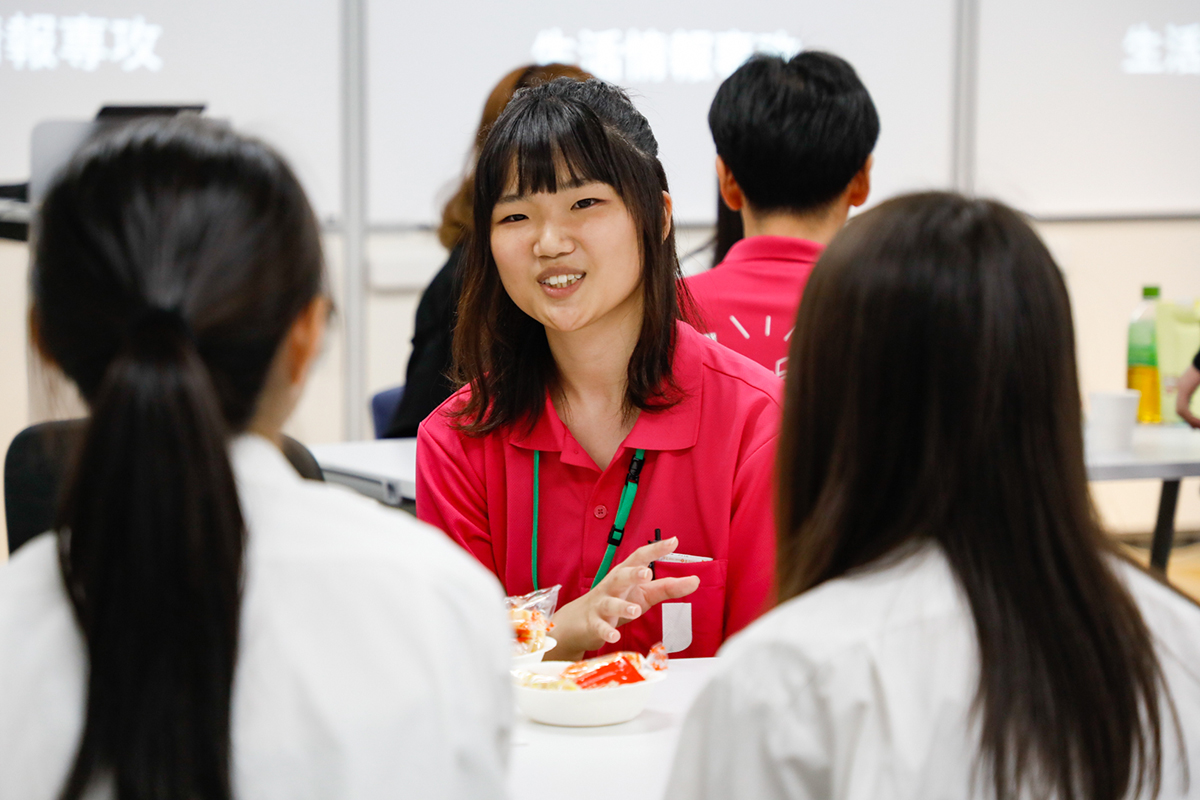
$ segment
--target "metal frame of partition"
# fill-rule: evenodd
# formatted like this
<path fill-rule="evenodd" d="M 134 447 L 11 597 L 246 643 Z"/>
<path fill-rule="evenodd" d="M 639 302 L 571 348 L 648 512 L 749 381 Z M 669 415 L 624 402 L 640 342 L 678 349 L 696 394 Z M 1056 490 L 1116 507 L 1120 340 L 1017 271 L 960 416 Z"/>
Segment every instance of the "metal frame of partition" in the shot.
<path fill-rule="evenodd" d="M 342 156 L 343 164 L 342 197 L 343 202 L 342 243 L 344 286 L 341 314 L 344 333 L 343 373 L 344 379 L 343 438 L 350 441 L 363 438 L 366 406 L 366 275 L 365 252 L 367 208 L 366 169 L 366 0 L 341 0 L 342 44 Z"/>
<path fill-rule="evenodd" d="M 960 192 L 970 195 L 974 193 L 976 103 L 978 48 L 979 0 L 958 0 L 956 14 L 953 114 L 952 157 L 952 185 Z"/>

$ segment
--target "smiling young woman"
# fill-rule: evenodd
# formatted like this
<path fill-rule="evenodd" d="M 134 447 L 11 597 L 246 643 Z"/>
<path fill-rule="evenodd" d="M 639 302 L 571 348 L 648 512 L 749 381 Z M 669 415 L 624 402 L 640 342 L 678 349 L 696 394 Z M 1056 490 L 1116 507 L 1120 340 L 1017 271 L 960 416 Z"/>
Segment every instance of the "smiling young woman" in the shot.
<path fill-rule="evenodd" d="M 454 355 L 462 388 L 419 429 L 417 515 L 448 532 L 498 576 L 510 595 L 561 583 L 560 608 L 554 619 L 559 658 L 607 648 L 645 650 L 660 639 L 678 656 L 712 656 L 725 638 L 757 617 L 768 605 L 775 565 L 769 480 L 780 414 L 779 383 L 768 371 L 704 338 L 683 322 L 669 190 L 650 126 L 621 90 L 595 80 L 554 82 L 518 93 L 489 134 L 476 168 L 475 233 L 467 248 Z"/>

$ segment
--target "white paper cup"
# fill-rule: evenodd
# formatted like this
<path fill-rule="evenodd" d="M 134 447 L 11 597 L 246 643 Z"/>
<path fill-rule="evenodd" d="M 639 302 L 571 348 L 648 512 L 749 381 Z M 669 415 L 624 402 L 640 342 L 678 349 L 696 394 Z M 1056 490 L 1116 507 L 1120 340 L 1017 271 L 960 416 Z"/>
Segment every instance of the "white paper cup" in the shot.
<path fill-rule="evenodd" d="M 1087 440 L 1089 451 L 1096 454 L 1116 454 L 1132 452 L 1132 441 L 1141 393 L 1137 390 L 1122 390 L 1124 391 L 1088 392 L 1089 406 Z"/>

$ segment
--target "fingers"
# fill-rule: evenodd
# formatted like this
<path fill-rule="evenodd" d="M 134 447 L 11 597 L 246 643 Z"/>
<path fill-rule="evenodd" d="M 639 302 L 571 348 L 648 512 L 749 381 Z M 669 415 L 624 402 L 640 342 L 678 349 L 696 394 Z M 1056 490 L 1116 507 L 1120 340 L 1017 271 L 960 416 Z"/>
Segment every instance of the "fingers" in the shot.
<path fill-rule="evenodd" d="M 678 537 L 672 538 L 642 546 L 636 550 L 619 565 L 619 567 L 648 567 L 650 563 L 674 552 L 678 544 Z"/>
<path fill-rule="evenodd" d="M 608 596 L 598 600 L 596 604 L 597 613 L 610 620 L 617 620 L 621 619 L 630 620 L 637 618 L 642 614 L 642 608 L 637 604 L 616 596 Z"/>
<path fill-rule="evenodd" d="M 594 635 L 602 641 L 610 644 L 617 642 L 620 638 L 620 634 L 615 627 L 602 617 L 596 616 L 592 618 L 590 626 Z"/>
<path fill-rule="evenodd" d="M 651 581 L 653 577 L 653 571 L 646 565 L 628 565 L 629 558 L 618 567 L 612 570 L 596 588 L 607 595 L 624 598 L 636 587 L 643 585 Z"/>
<path fill-rule="evenodd" d="M 700 578 L 696 576 L 665 578 L 652 581 L 642 587 L 643 596 L 650 607 L 667 600 L 677 599 L 688 596 L 697 590 L 700 584 Z"/>

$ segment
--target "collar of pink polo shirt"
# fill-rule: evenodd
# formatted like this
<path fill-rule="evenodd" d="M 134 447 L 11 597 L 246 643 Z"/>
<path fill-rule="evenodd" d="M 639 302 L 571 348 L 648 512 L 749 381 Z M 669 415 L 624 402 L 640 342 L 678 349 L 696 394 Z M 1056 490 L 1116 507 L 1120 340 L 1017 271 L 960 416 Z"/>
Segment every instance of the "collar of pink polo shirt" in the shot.
<path fill-rule="evenodd" d="M 783 260 L 807 264 L 816 262 L 825 248 L 820 243 L 809 240 L 783 236 L 760 235 L 741 239 L 730 248 L 722 264 L 756 261 L 766 261 L 777 262 Z"/>
<path fill-rule="evenodd" d="M 662 411 L 641 413 L 633 428 L 622 444 L 623 448 L 657 451 L 683 450 L 695 446 L 699 436 L 702 402 L 702 358 L 698 356 L 698 334 L 680 321 L 676 328 L 676 350 L 673 360 L 673 377 L 681 395 L 678 403 Z M 596 468 L 592 460 L 574 440 L 558 416 L 548 392 L 543 411 L 533 429 L 527 432 L 520 425 L 510 434 L 509 443 L 522 449 L 560 453 L 562 462 L 570 465 Z"/>

